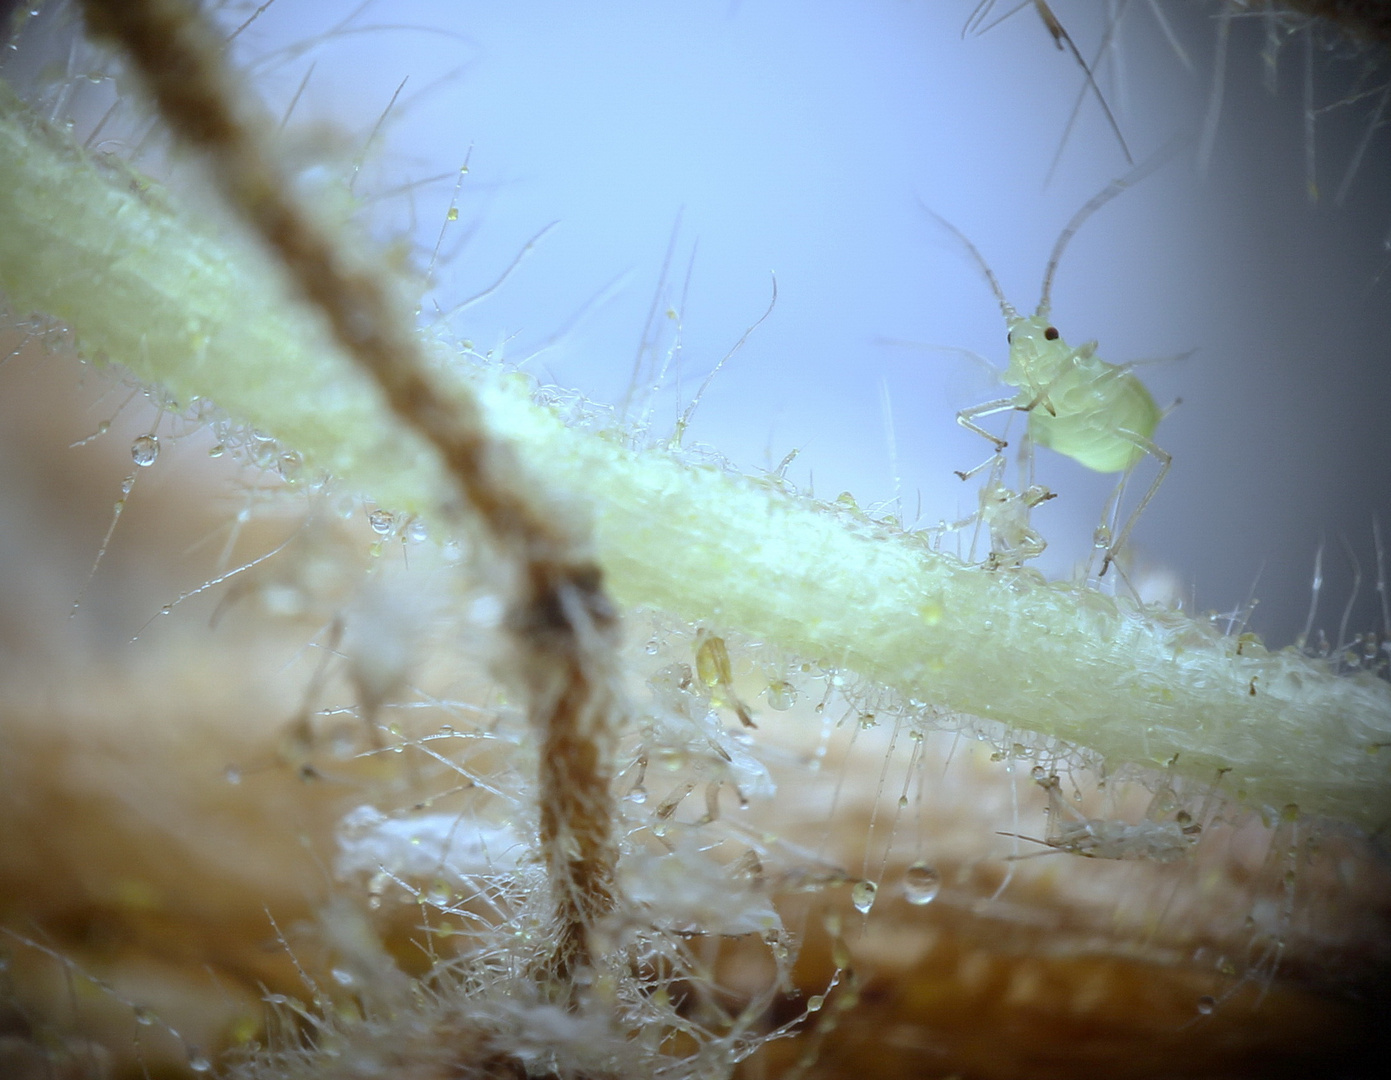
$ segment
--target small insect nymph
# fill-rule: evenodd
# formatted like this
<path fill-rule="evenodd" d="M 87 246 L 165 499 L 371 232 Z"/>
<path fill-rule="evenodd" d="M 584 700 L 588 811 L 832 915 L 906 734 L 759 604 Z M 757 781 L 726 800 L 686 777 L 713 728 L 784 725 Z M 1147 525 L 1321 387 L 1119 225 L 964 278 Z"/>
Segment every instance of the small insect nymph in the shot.
<path fill-rule="evenodd" d="M 1154 815 L 1156 806 L 1138 823 L 1098 818 L 1087 818 L 1062 797 L 1060 778 L 1055 774 L 1049 774 L 1034 781 L 1047 793 L 1049 804 L 1049 827 L 1044 839 L 1023 836 L 1019 838 L 1042 844 L 1054 850 L 1084 857 L 1112 860 L 1144 860 L 1163 863 L 1174 862 L 1187 856 L 1198 842 L 1203 828 L 1187 811 L 1179 810 L 1171 820 L 1158 820 Z M 1002 833 L 1013 837 L 1020 834 Z"/>
<path fill-rule="evenodd" d="M 997 279 L 977 249 L 957 228 L 934 212 L 933 216 L 956 236 L 976 260 L 995 295 L 1008 326 L 1009 362 L 1000 379 L 1018 393 L 959 411 L 959 424 L 993 443 L 998 454 L 1008 443 L 977 424 L 980 418 L 1011 410 L 1027 412 L 1030 442 L 1065 455 L 1100 473 L 1128 472 L 1147 454 L 1160 462 L 1158 475 L 1106 550 L 1101 571 L 1103 576 L 1170 467 L 1172 457 L 1151 440 L 1162 414 L 1149 392 L 1127 366 L 1108 363 L 1097 357 L 1095 340 L 1072 348 L 1050 320 L 1052 279 L 1066 246 L 1088 217 L 1154 167 L 1158 160 L 1151 160 L 1122 179 L 1116 180 L 1081 208 L 1062 232 L 1054 246 L 1046 268 L 1038 308 L 1032 316 L 1023 316 L 1007 301 Z M 958 475 L 967 480 L 992 461 Z"/>

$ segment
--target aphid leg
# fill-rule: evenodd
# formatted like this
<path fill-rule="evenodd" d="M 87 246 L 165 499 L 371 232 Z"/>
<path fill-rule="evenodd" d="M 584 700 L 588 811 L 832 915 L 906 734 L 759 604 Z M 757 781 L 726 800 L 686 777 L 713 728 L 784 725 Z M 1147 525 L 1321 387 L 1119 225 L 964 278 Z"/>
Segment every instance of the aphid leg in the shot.
<path fill-rule="evenodd" d="M 1138 504 L 1128 517 L 1124 525 L 1114 538 L 1103 559 L 1102 567 L 1099 576 L 1104 576 L 1120 550 L 1127 540 L 1139 516 L 1154 496 L 1170 468 L 1172 463 L 1172 456 L 1149 439 L 1129 430 L 1117 429 L 1116 434 L 1156 459 L 1160 464 L 1159 472 Z"/>
<path fill-rule="evenodd" d="M 972 421 L 978 418 L 997 414 L 1015 408 L 1015 397 L 998 399 L 959 411 L 957 415 L 957 422 L 963 427 L 990 441 L 995 447 L 995 455 L 968 471 L 955 473 L 964 481 L 975 475 L 996 460 L 996 456 L 1008 446 L 1008 442 L 996 436 Z"/>

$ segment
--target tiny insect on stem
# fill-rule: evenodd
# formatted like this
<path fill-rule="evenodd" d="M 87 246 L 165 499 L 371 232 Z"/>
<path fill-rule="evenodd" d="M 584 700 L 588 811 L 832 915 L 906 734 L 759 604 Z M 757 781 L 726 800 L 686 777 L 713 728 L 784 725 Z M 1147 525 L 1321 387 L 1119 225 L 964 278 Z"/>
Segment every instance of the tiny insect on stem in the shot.
<path fill-rule="evenodd" d="M 1098 358 L 1094 341 L 1072 348 L 1050 320 L 1052 283 L 1058 266 L 1069 243 L 1089 217 L 1171 157 L 1180 144 L 1172 142 L 1123 177 L 1113 181 L 1078 210 L 1060 233 L 1046 264 L 1038 307 L 1032 316 L 1022 316 L 1006 298 L 998 280 L 975 245 L 952 224 L 928 208 L 928 212 L 963 244 L 983 273 L 1008 324 L 1009 364 L 1000 379 L 1018 392 L 959 411 L 957 423 L 994 444 L 993 456 L 973 469 L 956 472 L 965 481 L 996 460 L 1008 442 L 979 425 L 979 419 L 1011 410 L 1027 413 L 1029 445 L 1050 448 L 1100 473 L 1128 473 L 1147 455 L 1159 462 L 1159 472 L 1122 527 L 1107 540 L 1099 576 L 1104 576 L 1129 537 L 1140 514 L 1151 501 L 1171 466 L 1172 457 L 1151 438 L 1164 414 L 1129 365 L 1115 365 Z"/>

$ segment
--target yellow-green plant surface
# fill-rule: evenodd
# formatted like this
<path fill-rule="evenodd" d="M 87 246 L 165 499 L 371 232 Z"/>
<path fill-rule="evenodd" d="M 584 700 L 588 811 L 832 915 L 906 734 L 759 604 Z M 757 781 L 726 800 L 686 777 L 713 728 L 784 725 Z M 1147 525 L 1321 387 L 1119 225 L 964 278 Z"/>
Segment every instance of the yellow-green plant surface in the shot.
<path fill-rule="evenodd" d="M 1271 654 L 1254 642 L 1225 637 L 1177 612 L 1140 609 L 1074 583 L 1049 583 L 1030 571 L 986 571 L 930 549 L 923 539 L 849 510 L 823 507 L 769 479 L 747 478 L 655 448 L 635 449 L 624 431 L 594 421 L 567 427 L 556 410 L 533 403 L 530 381 L 493 365 L 478 366 L 440 345 L 440 376 L 468 379 L 484 400 L 490 424 L 515 442 L 532 475 L 555 493 L 557 512 L 592 513 L 599 555 L 618 597 L 735 630 L 891 689 L 903 702 L 933 704 L 1087 747 L 1111 762 L 1161 766 L 1178 753 L 1177 771 L 1206 782 L 1224 768 L 1223 789 L 1255 804 L 1298 808 L 1375 830 L 1391 816 L 1391 685 L 1370 677 L 1337 677 L 1292 650 Z M 73 327 L 87 357 L 122 364 L 139 379 L 162 386 L 181 404 L 202 397 L 304 454 L 309 463 L 389 508 L 429 514 L 448 489 L 430 455 L 393 422 L 364 381 L 337 355 L 315 317 L 286 299 L 275 268 L 212 216 L 184 209 L 154 185 L 119 167 L 96 164 L 4 91 L 0 101 L 0 284 L 14 308 L 53 315 Z"/>

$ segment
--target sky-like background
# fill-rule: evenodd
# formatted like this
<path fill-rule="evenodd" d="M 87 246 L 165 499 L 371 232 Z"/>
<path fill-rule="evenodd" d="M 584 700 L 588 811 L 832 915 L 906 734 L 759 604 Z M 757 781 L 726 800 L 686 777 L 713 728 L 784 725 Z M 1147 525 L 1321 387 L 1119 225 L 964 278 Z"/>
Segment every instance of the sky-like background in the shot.
<path fill-rule="evenodd" d="M 668 430 L 700 381 L 767 308 L 776 273 L 777 304 L 707 390 L 686 440 L 711 444 L 744 469 L 772 468 L 797 449 L 788 475 L 827 499 L 849 490 L 862 506 L 899 501 L 906 521 L 922 526 L 971 514 L 976 488 L 952 475 L 983 460 L 989 447 L 953 422 L 956 411 L 1005 393 L 963 349 L 1004 365 L 1004 325 L 996 301 L 962 246 L 923 212 L 927 204 L 973 239 L 1017 307 L 1033 309 L 1050 247 L 1075 210 L 1129 166 L 1095 99 L 1085 94 L 1068 142 L 1060 145 L 1085 78 L 1030 5 L 985 33 L 965 32 L 972 0 L 668 0 L 340 3 L 280 0 L 239 36 L 237 54 L 277 113 L 302 89 L 289 125 L 315 154 L 337 147 L 336 168 L 352 166 L 373 124 L 407 80 L 363 160 L 358 194 L 404 189 L 373 204 L 380 236 L 412 239 L 422 266 L 444 230 L 427 306 L 457 335 L 520 360 L 539 376 L 642 415 L 646 392 L 629 393 L 644 331 L 656 297 L 658 358 L 671 348 L 681 313 L 674 376 L 649 405 L 653 433 Z M 1217 4 L 1057 0 L 1051 6 L 1088 58 L 1112 37 L 1096 72 L 1136 161 L 1185 138 L 1177 155 L 1088 221 L 1062 259 L 1053 291 L 1055 324 L 1072 343 L 1095 339 L 1111 362 L 1193 355 L 1138 371 L 1161 405 L 1183 399 L 1155 435 L 1174 467 L 1134 534 L 1136 557 L 1168 575 L 1188 608 L 1230 610 L 1258 597 L 1252 627 L 1283 645 L 1304 625 L 1316 547 L 1326 538 L 1324 596 L 1316 624 L 1335 634 L 1352 582 L 1341 537 L 1361 560 L 1364 578 L 1352 630 L 1375 626 L 1373 515 L 1391 535 L 1391 379 L 1385 327 L 1391 304 L 1391 138 L 1374 128 L 1390 72 L 1300 31 L 1272 50 L 1262 19 L 1232 20 L 1223 100 L 1206 169 L 1195 165 L 1216 72 Z M 1060 495 L 1034 515 L 1050 546 L 1039 566 L 1063 575 L 1083 556 L 1114 479 L 1041 452 L 1038 477 Z M 1314 104 L 1316 202 L 1307 196 L 1306 100 Z M 460 311 L 451 308 L 488 289 L 541 229 L 555 223 L 496 290 Z M 1334 107 L 1350 91 L 1371 91 L 1357 104 Z M 1156 469 L 1142 463 L 1132 497 Z M 1337 198 L 1369 132 L 1359 169 Z"/>

